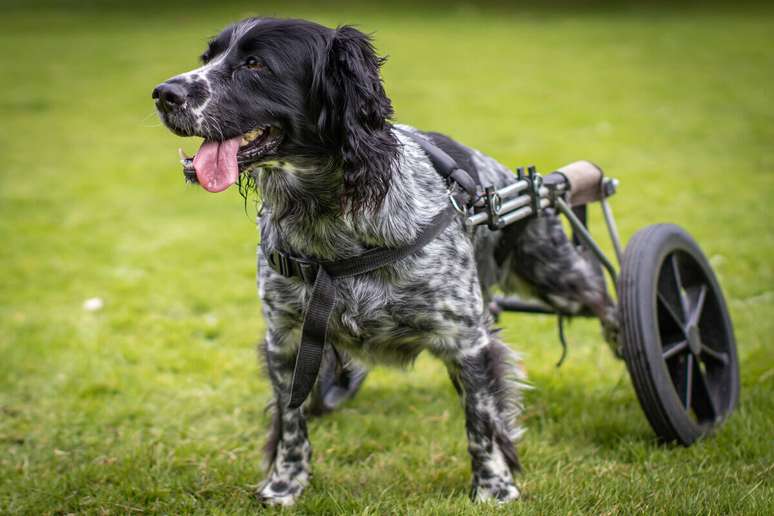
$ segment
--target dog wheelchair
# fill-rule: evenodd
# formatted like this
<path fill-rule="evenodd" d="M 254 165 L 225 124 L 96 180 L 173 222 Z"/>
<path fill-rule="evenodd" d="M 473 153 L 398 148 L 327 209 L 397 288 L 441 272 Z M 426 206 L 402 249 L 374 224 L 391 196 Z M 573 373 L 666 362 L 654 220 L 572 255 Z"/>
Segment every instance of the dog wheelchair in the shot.
<path fill-rule="evenodd" d="M 735 407 L 739 394 L 739 368 L 733 327 L 722 291 L 710 264 L 693 238 L 681 228 L 672 224 L 651 225 L 636 232 L 624 250 L 608 200 L 616 191 L 619 181 L 605 176 L 600 168 L 587 161 L 574 162 L 542 177 L 533 166 L 516 169 L 516 181 L 499 189 L 476 186 L 448 155 L 428 143 L 420 142 L 440 174 L 474 192 L 475 204 L 468 206 L 450 194 L 453 208 L 464 216 L 467 228 L 484 225 L 494 232 L 551 208 L 565 216 L 573 231 L 573 242 L 593 264 L 607 272 L 618 298 L 618 316 L 621 329 L 615 354 L 625 362 L 640 404 L 652 428 L 661 440 L 689 445 L 722 424 Z M 310 405 L 311 414 L 328 412 L 355 394 L 368 373 L 352 364 L 346 368 L 334 347 L 324 347 L 324 336 L 321 344 L 314 348 L 299 389 L 294 388 L 294 403 L 297 407 L 314 390 Z M 563 346 L 562 363 L 566 350 L 563 327 L 563 314 L 546 305 L 528 302 L 512 297 L 495 296 L 488 308 L 496 320 L 503 311 L 558 315 L 559 336 Z M 619 268 L 608 258 L 589 232 L 587 221 L 588 205 L 600 204 Z M 308 279 L 309 265 L 318 271 L 327 266 L 293 258 L 264 248 L 270 266 L 285 275 L 296 275 Z M 377 250 L 376 264 L 364 265 L 355 258 L 359 274 L 422 248 L 416 243 L 403 250 Z M 194 176 L 192 159 L 181 154 L 185 177 L 189 180 Z M 352 268 L 352 260 L 329 266 Z M 322 362 L 326 362 L 319 380 L 315 381 Z M 436 233 L 444 226 L 435 223 Z"/>
<path fill-rule="evenodd" d="M 450 199 L 464 219 L 468 229 L 485 224 L 492 232 L 529 217 L 540 216 L 545 209 L 553 209 L 565 216 L 573 230 L 573 243 L 593 265 L 606 271 L 617 294 L 620 331 L 615 355 L 625 361 L 639 402 L 650 424 L 660 440 L 688 446 L 720 425 L 733 410 L 740 394 L 738 360 L 732 324 L 722 291 L 710 264 L 692 237 L 680 227 L 670 224 L 651 225 L 637 232 L 624 250 L 608 200 L 617 191 L 618 181 L 605 176 L 600 168 L 588 161 L 578 161 L 542 177 L 533 167 L 517 169 L 516 181 L 502 188 L 478 187 L 475 204 L 466 208 L 450 194 Z M 310 412 L 316 415 L 332 409 L 356 393 L 368 371 L 350 363 L 348 368 L 341 368 L 342 361 L 333 347 L 328 347 L 329 366 L 323 368 L 310 405 Z M 496 320 L 503 311 L 558 315 L 559 336 L 564 348 L 560 365 L 566 352 L 563 325 L 565 315 L 544 304 L 529 302 L 513 297 L 494 296 L 489 308 Z M 608 258 L 589 232 L 587 221 L 588 206 L 595 203 L 600 205 L 619 268 Z M 448 158 L 443 152 L 427 147 L 436 169 L 456 171 L 454 161 L 439 163 Z M 466 181 L 465 175 L 453 178 L 462 184 Z"/>
<path fill-rule="evenodd" d="M 618 180 L 605 177 L 600 168 L 588 161 L 578 161 L 542 177 L 533 167 L 517 169 L 517 181 L 499 190 L 488 187 L 474 213 L 465 219 L 468 226 L 486 225 L 494 231 L 528 217 L 541 215 L 542 210 L 552 208 L 564 215 L 572 228 L 574 244 L 606 271 L 617 293 L 621 330 L 617 354 L 624 359 L 641 406 L 654 431 L 661 440 L 689 445 L 721 424 L 736 406 L 739 393 L 739 370 L 734 332 L 722 291 L 710 264 L 692 237 L 680 227 L 670 224 L 651 225 L 637 232 L 623 249 L 608 198 L 617 190 Z M 564 346 L 562 315 L 547 306 L 506 297 L 495 297 L 489 308 L 496 318 L 502 311 L 559 315 L 559 334 Z M 589 232 L 587 224 L 588 205 L 600 204 L 619 269 L 608 258 Z"/>

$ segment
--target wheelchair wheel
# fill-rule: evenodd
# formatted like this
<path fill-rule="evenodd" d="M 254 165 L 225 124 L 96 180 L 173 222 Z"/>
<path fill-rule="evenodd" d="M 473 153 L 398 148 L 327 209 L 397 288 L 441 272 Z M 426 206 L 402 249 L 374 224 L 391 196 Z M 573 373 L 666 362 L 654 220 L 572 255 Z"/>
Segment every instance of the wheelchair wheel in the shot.
<path fill-rule="evenodd" d="M 635 234 L 624 253 L 619 290 L 624 358 L 641 406 L 657 435 L 664 441 L 676 441 L 687 446 L 719 426 L 736 406 L 739 393 L 739 376 L 737 352 L 731 320 L 718 282 L 707 260 L 694 240 L 682 228 L 669 224 L 660 224 L 647 227 Z"/>

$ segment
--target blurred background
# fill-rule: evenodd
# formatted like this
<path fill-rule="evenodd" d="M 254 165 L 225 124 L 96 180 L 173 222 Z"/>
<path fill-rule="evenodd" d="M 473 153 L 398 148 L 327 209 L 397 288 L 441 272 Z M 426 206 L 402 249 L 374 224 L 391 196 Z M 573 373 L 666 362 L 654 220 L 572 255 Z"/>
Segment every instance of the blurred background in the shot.
<path fill-rule="evenodd" d="M 774 494 L 774 354 L 771 343 L 774 308 L 774 169 L 774 11 L 767 4 L 641 2 L 368 2 L 5 2 L 0 19 L 0 513 L 254 512 L 260 508 L 251 495 L 261 477 L 260 448 L 269 419 L 263 409 L 270 395 L 254 354 L 264 328 L 255 286 L 255 208 L 233 189 L 217 196 L 184 184 L 175 149 L 197 150 L 198 140 L 173 137 L 157 120 L 149 93 L 158 82 L 195 66 L 207 40 L 231 21 L 252 15 L 303 17 L 331 26 L 347 23 L 373 33 L 378 51 L 390 57 L 382 72 L 399 122 L 446 133 L 512 166 L 534 164 L 543 172 L 577 159 L 592 159 L 622 183 L 613 205 L 624 240 L 646 224 L 675 221 L 694 235 L 717 270 L 734 318 L 742 368 L 741 406 L 717 435 L 688 449 L 658 445 L 635 398 L 624 365 L 611 357 L 593 321 L 574 321 L 569 329 L 570 355 L 560 370 L 553 367 L 560 354 L 553 317 L 508 315 L 502 321 L 506 341 L 523 352 L 534 390 L 528 394 L 525 422 L 529 430 L 521 446 L 525 499 L 513 509 L 519 512 L 771 513 Z M 379 369 L 370 376 L 358 398 L 340 412 L 310 425 L 316 475 L 298 510 L 305 513 L 450 513 L 491 511 L 468 503 L 469 469 L 462 412 L 441 364 L 422 356 L 411 372 Z M 592 210 L 592 229 L 601 236 L 600 215 Z"/>

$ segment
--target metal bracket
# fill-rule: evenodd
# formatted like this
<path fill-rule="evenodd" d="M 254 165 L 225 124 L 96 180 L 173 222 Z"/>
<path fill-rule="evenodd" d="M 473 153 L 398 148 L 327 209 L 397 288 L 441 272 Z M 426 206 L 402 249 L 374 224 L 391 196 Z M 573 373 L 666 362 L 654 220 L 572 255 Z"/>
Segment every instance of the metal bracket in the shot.
<path fill-rule="evenodd" d="M 485 193 L 486 207 L 488 215 L 488 228 L 493 231 L 501 228 L 500 213 L 502 209 L 502 200 L 500 196 L 497 192 L 494 186 L 487 186 L 485 189 Z"/>
<path fill-rule="evenodd" d="M 532 214 L 538 218 L 541 214 L 541 197 L 540 190 L 543 182 L 542 177 L 538 174 L 534 165 L 530 165 L 528 168 L 528 175 L 527 179 L 529 183 L 529 192 L 532 210 Z"/>

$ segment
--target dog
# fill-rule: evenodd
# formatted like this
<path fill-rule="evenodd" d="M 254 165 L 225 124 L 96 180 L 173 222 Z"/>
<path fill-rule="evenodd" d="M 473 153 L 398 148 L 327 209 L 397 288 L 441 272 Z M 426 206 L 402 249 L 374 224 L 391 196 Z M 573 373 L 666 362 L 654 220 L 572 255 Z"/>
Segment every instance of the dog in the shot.
<path fill-rule="evenodd" d="M 393 109 L 379 74 L 384 60 L 376 54 L 370 37 L 350 25 L 332 29 L 302 19 L 249 18 L 230 25 L 211 41 L 201 57 L 202 67 L 173 77 L 155 88 L 152 95 L 162 121 L 174 134 L 205 139 L 193 160 L 196 181 L 209 192 L 220 192 L 235 184 L 243 191 L 258 190 L 263 204 L 258 219 L 262 244 L 317 261 L 341 260 L 378 247 L 397 248 L 411 243 L 441 210 L 449 205 L 449 184 L 439 176 L 419 143 L 424 138 L 446 151 L 463 169 L 476 172 L 482 185 L 507 186 L 516 176 L 494 159 L 438 133 L 427 133 L 407 125 L 392 125 Z M 305 419 L 310 411 L 334 408 L 357 390 L 370 363 L 409 364 L 424 350 L 443 361 L 464 408 L 472 472 L 472 499 L 478 501 L 508 502 L 521 496 L 513 477 L 520 467 L 515 444 L 523 430 L 518 421 L 525 376 L 517 354 L 499 340 L 488 306 L 495 286 L 507 293 L 526 287 L 530 294 L 565 315 L 592 314 L 599 318 L 607 338 L 615 341 L 618 323 L 600 272 L 567 238 L 556 215 L 548 209 L 544 215 L 526 219 L 495 232 L 481 226 L 467 230 L 459 216 L 424 248 L 396 262 L 360 276 L 343 278 L 336 283 L 336 301 L 327 331 L 328 346 L 317 388 L 304 408 L 287 408 L 305 312 L 312 286 L 298 278 L 284 276 L 270 267 L 260 247 L 258 255 L 259 292 L 267 327 L 262 353 L 273 390 L 273 420 L 266 449 L 267 475 L 256 493 L 265 504 L 293 505 L 310 481 L 311 449 Z"/>

